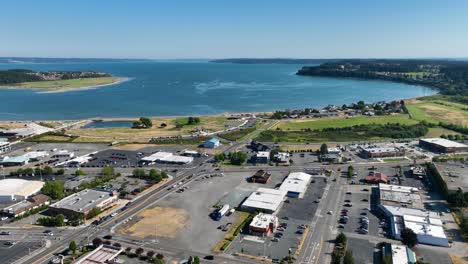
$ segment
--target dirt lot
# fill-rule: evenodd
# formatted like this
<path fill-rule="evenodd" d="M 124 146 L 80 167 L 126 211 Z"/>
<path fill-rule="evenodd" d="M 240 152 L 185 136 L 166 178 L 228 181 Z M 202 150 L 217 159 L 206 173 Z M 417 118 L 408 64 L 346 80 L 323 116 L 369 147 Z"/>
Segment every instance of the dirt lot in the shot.
<path fill-rule="evenodd" d="M 156 208 L 147 209 L 140 213 L 136 217 L 138 220 L 134 223 L 127 226 L 124 226 L 117 231 L 120 233 L 143 239 L 150 237 L 157 237 L 174 238 L 179 230 L 183 229 L 189 220 L 188 212 L 183 209 L 160 207 L 154 207 Z"/>

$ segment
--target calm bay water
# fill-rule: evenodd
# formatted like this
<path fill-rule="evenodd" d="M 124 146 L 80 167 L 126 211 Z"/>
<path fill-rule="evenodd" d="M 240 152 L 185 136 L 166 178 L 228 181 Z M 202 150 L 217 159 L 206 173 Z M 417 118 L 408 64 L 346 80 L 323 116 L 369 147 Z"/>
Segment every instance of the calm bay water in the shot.
<path fill-rule="evenodd" d="M 342 105 L 362 100 L 369 102 L 409 98 L 434 94 L 435 91 L 425 87 L 380 81 L 370 81 L 296 76 L 294 73 L 304 65 L 260 65 L 221 64 L 204 62 L 118 62 L 114 63 L 71 64 L 0 64 L 0 69 L 20 68 L 38 70 L 91 70 L 107 72 L 117 76 L 130 77 L 130 80 L 119 84 L 96 89 L 61 93 L 41 93 L 29 90 L 0 89 L 0 120 L 35 120 L 76 119 L 96 117 L 123 117 L 213 114 L 229 112 L 267 111 L 311 107 L 322 107 L 329 104 Z"/>

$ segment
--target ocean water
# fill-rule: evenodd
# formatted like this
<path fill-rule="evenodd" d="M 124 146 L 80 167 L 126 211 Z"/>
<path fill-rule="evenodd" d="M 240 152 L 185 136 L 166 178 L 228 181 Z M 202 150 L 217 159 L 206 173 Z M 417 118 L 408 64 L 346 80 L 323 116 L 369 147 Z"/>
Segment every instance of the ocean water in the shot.
<path fill-rule="evenodd" d="M 391 82 L 297 76 L 293 74 L 304 65 L 260 64 L 224 64 L 205 62 L 169 62 L 144 61 L 140 62 L 121 62 L 49 64 L 0 64 L 0 69 L 20 68 L 45 71 L 50 70 L 91 70 L 107 72 L 117 76 L 128 77 L 128 81 L 114 85 L 88 90 L 54 93 L 42 93 L 31 90 L 0 89 L 0 120 L 35 120 L 74 119 L 108 117 L 167 116 L 182 115 L 215 114 L 229 112 L 267 111 L 311 107 L 322 107 L 329 104 L 342 105 L 362 100 L 369 102 L 410 98 L 434 94 L 436 91 L 425 87 Z"/>

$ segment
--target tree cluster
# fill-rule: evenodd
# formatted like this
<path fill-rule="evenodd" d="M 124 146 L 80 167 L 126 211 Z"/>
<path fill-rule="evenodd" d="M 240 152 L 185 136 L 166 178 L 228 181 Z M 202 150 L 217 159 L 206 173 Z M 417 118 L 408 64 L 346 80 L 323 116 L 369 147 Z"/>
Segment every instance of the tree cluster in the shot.
<path fill-rule="evenodd" d="M 44 185 L 41 190 L 41 194 L 42 193 L 50 197 L 55 200 L 62 199 L 64 196 L 65 198 L 65 192 L 64 183 L 61 181 L 46 181 Z"/>
<path fill-rule="evenodd" d="M 65 226 L 65 218 L 63 214 L 59 214 L 53 217 L 42 217 L 36 220 L 41 225 L 49 227 L 56 227 Z"/>

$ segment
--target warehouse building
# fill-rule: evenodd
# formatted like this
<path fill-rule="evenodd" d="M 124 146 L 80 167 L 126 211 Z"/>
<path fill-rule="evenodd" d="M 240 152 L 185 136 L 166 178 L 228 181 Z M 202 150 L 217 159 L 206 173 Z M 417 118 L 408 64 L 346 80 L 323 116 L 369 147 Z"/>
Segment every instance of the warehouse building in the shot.
<path fill-rule="evenodd" d="M 467 145 L 453 141 L 441 138 L 428 138 L 424 139 L 420 139 L 418 144 L 422 147 L 432 151 L 446 153 L 464 152 L 468 152 L 468 145 Z"/>
<path fill-rule="evenodd" d="M 28 158 L 29 162 L 32 162 L 39 161 L 45 157 L 49 155 L 48 152 L 44 151 L 30 151 L 32 152 L 27 152 L 27 153 L 23 155 L 23 157 Z"/>
<path fill-rule="evenodd" d="M 73 216 L 79 215 L 83 215 L 86 217 L 90 210 L 96 207 L 103 209 L 107 208 L 111 206 L 117 201 L 118 197 L 116 193 L 109 191 L 94 189 L 86 189 L 79 192 L 66 197 L 58 202 L 50 205 L 48 212 L 52 215 L 62 214 L 69 218 Z"/>
<path fill-rule="evenodd" d="M 210 139 L 205 141 L 203 145 L 204 148 L 215 148 L 219 147 L 220 144 L 220 140 L 216 138 L 212 138 Z"/>
<path fill-rule="evenodd" d="M 162 152 L 160 151 L 146 157 L 143 157 L 140 161 L 140 163 L 148 165 L 156 162 L 160 163 L 173 164 L 188 164 L 192 162 L 193 162 L 194 158 L 192 157 L 175 155 L 171 153 L 167 152 Z"/>
<path fill-rule="evenodd" d="M 31 181 L 19 179 L 5 179 L 0 181 L 0 202 L 18 201 L 26 199 L 31 196 L 38 193 L 42 188 L 45 182 L 39 181 Z"/>
<path fill-rule="evenodd" d="M 306 173 L 302 172 L 292 172 L 294 173 L 290 173 L 288 177 L 284 180 L 279 189 L 283 191 L 286 191 L 288 197 L 297 198 L 302 198 L 304 195 L 306 191 L 311 180 L 312 176 Z"/>
<path fill-rule="evenodd" d="M 119 263 L 117 259 L 119 255 L 123 250 L 121 247 L 117 247 L 109 245 L 102 244 L 91 252 L 78 259 L 75 263 L 76 264 L 98 264 Z"/>
<path fill-rule="evenodd" d="M 443 224 L 438 213 L 421 209 L 416 209 L 391 206 L 385 206 L 383 207 L 385 215 L 390 219 L 390 225 L 392 234 L 396 239 L 401 240 L 401 233 L 405 227 L 412 230 L 417 236 L 419 243 L 447 247 L 449 246 L 449 242 L 446 236 L 443 228 Z"/>
<path fill-rule="evenodd" d="M 44 205 L 48 205 L 50 202 L 50 198 L 47 196 L 42 194 L 38 194 L 33 196 L 27 198 L 27 199 L 20 202 L 12 205 L 3 209 L 2 211 L 2 215 L 10 217 L 16 217 L 21 216 L 29 211 L 40 207 Z"/>
<path fill-rule="evenodd" d="M 267 235 L 275 230 L 278 225 L 278 220 L 277 216 L 270 214 L 259 213 L 254 217 L 249 226 L 249 230 L 252 235 L 262 235 L 266 234 Z"/>
<path fill-rule="evenodd" d="M 251 212 L 258 211 L 266 213 L 275 213 L 281 206 L 286 196 L 286 191 L 274 189 L 263 188 L 259 188 L 254 192 L 243 202 L 241 206 L 242 210 Z"/>

